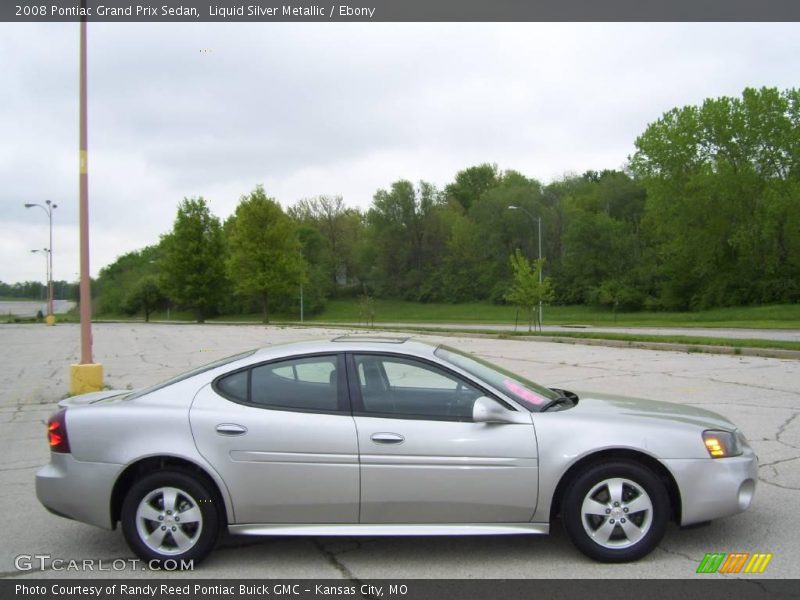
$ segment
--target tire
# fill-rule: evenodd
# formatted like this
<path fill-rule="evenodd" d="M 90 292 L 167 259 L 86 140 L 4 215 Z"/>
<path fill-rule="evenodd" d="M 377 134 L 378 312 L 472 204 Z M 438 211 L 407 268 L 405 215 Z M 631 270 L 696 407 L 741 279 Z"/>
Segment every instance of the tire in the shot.
<path fill-rule="evenodd" d="M 636 462 L 619 460 L 607 463 L 594 464 L 581 472 L 570 482 L 565 492 L 561 513 L 565 529 L 573 544 L 588 557 L 601 562 L 628 562 L 637 560 L 649 554 L 658 544 L 664 536 L 670 512 L 669 496 L 663 483 L 653 471 Z"/>
<path fill-rule="evenodd" d="M 184 471 L 170 470 L 147 474 L 135 482 L 124 499 L 121 512 L 121 525 L 126 542 L 136 555 L 146 561 L 157 561 L 160 566 L 167 560 L 174 560 L 178 568 L 182 568 L 182 561 L 200 562 L 213 550 L 219 535 L 221 521 L 216 499 L 210 483 Z"/>

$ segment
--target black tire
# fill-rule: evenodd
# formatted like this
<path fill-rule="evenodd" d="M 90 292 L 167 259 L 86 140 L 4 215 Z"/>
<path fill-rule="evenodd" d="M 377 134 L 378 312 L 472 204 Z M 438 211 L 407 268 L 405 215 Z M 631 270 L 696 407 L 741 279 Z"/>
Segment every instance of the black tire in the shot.
<path fill-rule="evenodd" d="M 121 512 L 121 525 L 126 542 L 136 555 L 146 561 L 156 561 L 161 565 L 170 560 L 176 561 L 165 563 L 171 567 L 183 568 L 187 561 L 200 562 L 213 550 L 219 536 L 221 519 L 216 497 L 209 482 L 188 472 L 177 470 L 165 470 L 145 475 L 134 483 L 124 499 Z M 136 517 L 140 508 L 143 512 L 141 518 Z M 149 519 L 145 515 L 154 517 Z"/>
<path fill-rule="evenodd" d="M 588 557 L 601 562 L 628 562 L 637 560 L 649 554 L 663 538 L 670 515 L 670 501 L 665 485 L 653 471 L 634 461 L 617 460 L 612 462 L 595 464 L 578 473 L 567 487 L 563 500 L 561 514 L 565 530 L 575 546 Z M 584 500 L 588 504 L 584 512 Z M 614 503 L 615 498 L 621 501 Z"/>

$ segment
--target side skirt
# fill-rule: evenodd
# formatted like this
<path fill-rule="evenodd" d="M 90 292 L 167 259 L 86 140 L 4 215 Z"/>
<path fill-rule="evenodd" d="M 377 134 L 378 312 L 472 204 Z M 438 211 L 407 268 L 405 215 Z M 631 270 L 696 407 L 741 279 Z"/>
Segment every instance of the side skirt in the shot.
<path fill-rule="evenodd" d="M 315 536 L 385 536 L 486 535 L 548 534 L 550 530 L 550 523 L 491 523 L 487 524 L 323 524 L 247 524 L 229 525 L 230 534 L 245 535 Z"/>

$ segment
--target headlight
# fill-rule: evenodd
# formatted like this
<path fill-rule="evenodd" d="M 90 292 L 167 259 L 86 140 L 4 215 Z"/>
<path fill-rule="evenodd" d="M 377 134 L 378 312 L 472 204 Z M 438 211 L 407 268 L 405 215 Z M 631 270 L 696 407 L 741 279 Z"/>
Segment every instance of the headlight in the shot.
<path fill-rule="evenodd" d="M 704 442 L 706 448 L 712 458 L 720 458 L 742 455 L 742 449 L 736 433 L 722 430 L 705 430 L 702 435 Z"/>

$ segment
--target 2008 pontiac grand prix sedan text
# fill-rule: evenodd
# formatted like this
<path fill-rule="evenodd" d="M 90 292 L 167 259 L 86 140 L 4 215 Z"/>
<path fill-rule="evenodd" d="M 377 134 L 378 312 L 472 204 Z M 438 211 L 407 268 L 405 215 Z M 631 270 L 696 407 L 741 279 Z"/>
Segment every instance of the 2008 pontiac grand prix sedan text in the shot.
<path fill-rule="evenodd" d="M 356 535 L 545 534 L 559 515 L 571 540 L 584 554 L 601 561 L 630 561 L 646 556 L 660 541 L 670 518 L 686 526 L 746 510 L 754 495 L 758 459 L 734 424 L 712 412 L 676 404 L 548 389 L 459 350 L 402 338 L 343 337 L 260 349 L 220 361 L 145 390 L 99 392 L 64 400 L 47 425 L 52 460 L 36 474 L 37 496 L 54 513 L 108 529 L 120 524 L 131 549 L 146 560 L 203 559 L 213 548 L 221 530 L 251 535 Z"/>

